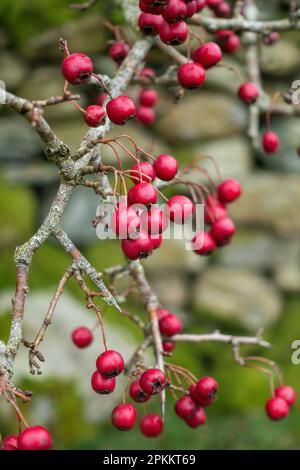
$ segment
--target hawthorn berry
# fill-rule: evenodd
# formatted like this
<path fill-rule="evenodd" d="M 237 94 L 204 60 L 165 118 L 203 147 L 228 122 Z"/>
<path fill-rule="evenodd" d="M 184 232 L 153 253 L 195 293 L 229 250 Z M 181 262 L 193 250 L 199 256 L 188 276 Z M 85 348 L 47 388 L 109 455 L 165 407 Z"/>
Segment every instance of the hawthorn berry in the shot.
<path fill-rule="evenodd" d="M 157 234 L 153 235 L 149 234 L 148 236 L 152 243 L 153 249 L 154 250 L 160 247 L 162 243 L 162 234 Z"/>
<path fill-rule="evenodd" d="M 106 107 L 106 111 L 109 118 L 114 124 L 120 125 L 124 125 L 129 119 L 133 118 L 136 114 L 136 108 L 135 104 L 132 99 L 127 96 L 122 95 L 110 100 Z"/>
<path fill-rule="evenodd" d="M 214 222 L 211 229 L 211 234 L 213 238 L 218 246 L 222 246 L 227 244 L 230 243 L 231 239 L 235 232 L 235 226 L 233 222 L 230 218 L 226 217 L 226 218 L 221 219 Z"/>
<path fill-rule="evenodd" d="M 160 320 L 167 315 L 171 313 L 169 310 L 161 308 L 158 308 L 156 311 L 157 316 L 159 320 Z"/>
<path fill-rule="evenodd" d="M 84 118 L 87 125 L 91 127 L 97 127 L 105 123 L 106 119 L 106 113 L 105 109 L 101 106 L 97 105 L 89 105 L 85 110 Z"/>
<path fill-rule="evenodd" d="M 108 95 L 108 94 L 104 92 L 102 93 L 101 93 L 98 99 L 97 105 L 98 104 L 100 106 L 102 106 L 106 99 L 107 99 Z"/>
<path fill-rule="evenodd" d="M 166 230 L 168 224 L 168 220 L 166 216 L 162 210 L 157 207 L 153 206 L 147 211 L 142 212 L 140 216 L 142 228 L 150 234 L 154 235 L 161 233 Z"/>
<path fill-rule="evenodd" d="M 196 384 L 193 384 L 188 388 L 189 394 L 197 404 L 203 407 L 207 407 L 214 403 L 215 399 L 216 398 L 204 398 L 200 396 L 196 393 Z"/>
<path fill-rule="evenodd" d="M 165 20 L 169 23 L 175 23 L 185 18 L 187 14 L 187 7 L 183 0 L 169 0 L 166 8 L 163 12 L 162 15 Z"/>
<path fill-rule="evenodd" d="M 162 16 L 149 13 L 142 12 L 139 16 L 138 20 L 138 24 L 140 31 L 146 35 L 153 36 L 157 35 L 159 32 L 159 28 L 161 27 L 163 19 Z"/>
<path fill-rule="evenodd" d="M 163 351 L 167 353 L 171 353 L 174 349 L 176 345 L 174 341 L 166 340 L 165 339 L 162 343 L 163 349 Z"/>
<path fill-rule="evenodd" d="M 157 15 L 161 15 L 163 12 L 166 6 L 166 2 L 165 4 L 154 4 L 154 2 L 152 3 L 145 0 L 139 0 L 139 7 L 141 11 L 150 14 Z"/>
<path fill-rule="evenodd" d="M 18 448 L 18 436 L 16 435 L 7 435 L 3 440 L 3 447 L 9 450 L 17 450 Z"/>
<path fill-rule="evenodd" d="M 196 0 L 196 12 L 200 12 L 201 11 L 205 8 L 206 4 L 206 0 Z"/>
<path fill-rule="evenodd" d="M 70 55 L 65 58 L 62 63 L 62 73 L 65 79 L 70 83 L 74 85 L 83 84 L 89 79 L 93 72 L 93 63 L 91 59 L 84 54 L 80 53 L 75 53 Z"/>
<path fill-rule="evenodd" d="M 93 335 L 90 329 L 87 328 L 82 326 L 75 329 L 72 333 L 72 340 L 75 345 L 79 348 L 84 348 L 90 345 L 93 340 Z"/>
<path fill-rule="evenodd" d="M 145 415 L 141 418 L 140 425 L 140 429 L 143 434 L 147 437 L 156 437 L 160 435 L 163 431 L 164 424 L 163 423 L 161 416 L 155 413 L 150 413 Z"/>
<path fill-rule="evenodd" d="M 290 406 L 294 405 L 297 399 L 297 395 L 295 390 L 290 386 L 282 385 L 275 390 L 275 396 L 278 397 L 283 398 L 287 403 Z"/>
<path fill-rule="evenodd" d="M 166 384 L 166 378 L 163 372 L 159 369 L 151 368 L 142 373 L 141 377 L 140 378 L 140 386 L 144 392 L 150 395 L 158 394 L 159 393 L 165 388 Z"/>
<path fill-rule="evenodd" d="M 255 84 L 250 82 L 246 83 L 243 83 L 240 87 L 238 91 L 238 95 L 241 100 L 248 104 L 254 103 L 257 99 L 259 96 L 259 91 Z"/>
<path fill-rule="evenodd" d="M 173 24 L 169 24 L 164 20 L 159 30 L 159 35 L 162 42 L 169 45 L 176 46 L 184 43 L 187 38 L 188 34 L 188 28 L 186 22 L 182 20 L 177 23 Z"/>
<path fill-rule="evenodd" d="M 218 190 L 218 197 L 219 201 L 223 204 L 226 204 L 235 201 L 240 195 L 242 190 L 240 184 L 237 180 L 233 179 L 229 179 L 225 180 L 219 185 Z"/>
<path fill-rule="evenodd" d="M 209 225 L 216 221 L 226 217 L 227 213 L 226 209 L 224 205 L 217 202 L 214 206 L 210 206 L 206 204 L 204 210 L 204 219 L 205 223 Z"/>
<path fill-rule="evenodd" d="M 168 202 L 170 220 L 176 223 L 183 223 L 194 214 L 195 207 L 193 203 L 187 196 L 181 195 L 175 195 L 170 198 Z"/>
<path fill-rule="evenodd" d="M 221 4 L 223 0 L 206 0 L 207 5 L 210 9 L 214 10 L 215 9 Z"/>
<path fill-rule="evenodd" d="M 186 3 L 186 16 L 187 18 L 191 18 L 197 11 L 197 2 L 196 0 L 192 0 Z"/>
<path fill-rule="evenodd" d="M 205 411 L 201 406 L 196 406 L 185 420 L 189 427 L 194 428 L 196 428 L 201 425 L 204 425 L 207 419 Z"/>
<path fill-rule="evenodd" d="M 157 93 L 154 89 L 148 88 L 146 88 L 142 90 L 139 97 L 140 103 L 143 106 L 148 107 L 152 107 L 157 103 L 158 97 Z"/>
<path fill-rule="evenodd" d="M 217 381 L 215 379 L 211 377 L 205 376 L 198 380 L 196 384 L 194 392 L 195 396 L 198 396 L 204 399 L 215 399 L 218 392 L 218 388 L 219 388 Z"/>
<path fill-rule="evenodd" d="M 123 403 L 118 405 L 113 409 L 111 419 L 112 417 L 112 424 L 117 428 L 122 431 L 128 431 L 134 427 L 137 417 L 137 413 L 135 407 L 130 403 Z"/>
<path fill-rule="evenodd" d="M 289 406 L 286 400 L 280 397 L 274 397 L 270 399 L 269 399 L 266 404 L 266 412 L 270 419 L 275 420 L 280 420 L 288 416 L 289 412 Z"/>
<path fill-rule="evenodd" d="M 218 44 L 214 42 L 207 42 L 199 47 L 193 51 L 192 57 L 195 62 L 201 65 L 204 69 L 208 69 L 214 66 L 222 60 L 222 51 Z"/>
<path fill-rule="evenodd" d="M 174 336 L 174 335 L 179 333 L 182 331 L 183 327 L 181 320 L 175 315 L 171 313 L 170 313 L 159 320 L 159 327 L 161 334 L 165 335 L 166 336 Z"/>
<path fill-rule="evenodd" d="M 113 392 L 115 388 L 116 382 L 115 378 L 113 377 L 111 378 L 105 377 L 97 371 L 96 371 L 92 374 L 91 381 L 91 385 L 94 391 L 99 394 L 109 394 Z"/>
<path fill-rule="evenodd" d="M 214 12 L 217 17 L 224 18 L 230 18 L 232 15 L 232 11 L 231 7 L 227 2 L 223 1 L 214 9 Z"/>
<path fill-rule="evenodd" d="M 147 232 L 142 230 L 137 234 L 137 238 L 131 239 L 123 239 L 121 243 L 121 247 L 123 252 L 126 257 L 132 260 L 136 260 L 136 259 L 148 257 L 152 253 L 153 249 L 153 244 Z"/>
<path fill-rule="evenodd" d="M 154 169 L 157 177 L 164 181 L 169 181 L 173 179 L 177 174 L 178 170 L 178 163 L 176 159 L 172 156 L 168 154 L 160 154 L 156 159 L 154 163 Z"/>
<path fill-rule="evenodd" d="M 96 362 L 96 366 L 101 375 L 107 378 L 112 378 L 122 373 L 124 369 L 124 362 L 123 358 L 119 352 L 112 350 L 106 350 L 98 356 Z"/>
<path fill-rule="evenodd" d="M 266 131 L 263 135 L 262 144 L 265 152 L 268 154 L 276 153 L 278 150 L 280 145 L 279 138 L 275 132 L 271 131 Z"/>
<path fill-rule="evenodd" d="M 122 238 L 127 238 L 131 234 L 137 231 L 140 227 L 141 221 L 139 216 L 133 207 L 118 207 L 114 212 L 111 218 L 110 225 L 116 234 Z"/>
<path fill-rule="evenodd" d="M 138 121 L 143 124 L 146 125 L 151 125 L 155 120 L 155 114 L 152 108 L 144 106 L 140 106 L 137 110 L 136 116 Z"/>
<path fill-rule="evenodd" d="M 150 67 L 144 67 L 140 72 L 139 74 L 140 78 L 145 79 L 147 79 L 152 80 L 156 78 L 156 74 L 154 70 Z"/>
<path fill-rule="evenodd" d="M 209 232 L 200 232 L 195 235 L 195 236 L 192 241 L 192 246 L 193 250 L 196 254 L 203 255 L 210 255 L 217 247 L 215 241 L 212 236 Z"/>
<path fill-rule="evenodd" d="M 131 166 L 130 171 L 130 177 L 134 184 L 135 183 L 140 182 L 138 181 L 150 182 L 154 180 L 156 175 L 154 167 L 151 163 L 146 161 L 141 161 L 143 162 L 136 163 Z"/>
<path fill-rule="evenodd" d="M 229 30 L 221 30 L 217 32 L 216 37 L 218 43 L 223 51 L 227 53 L 232 53 L 236 51 L 239 48 L 240 44 L 240 40 L 238 36 L 233 31 Z"/>
<path fill-rule="evenodd" d="M 39 426 L 28 427 L 28 428 L 21 432 L 18 438 L 18 450 L 49 450 L 52 446 L 52 437 L 48 430 L 43 427 Z"/>
<path fill-rule="evenodd" d="M 183 396 L 176 401 L 175 406 L 175 411 L 177 415 L 178 416 L 182 419 L 186 419 L 191 413 L 196 406 L 196 403 L 192 397 L 188 395 L 184 396 Z"/>
<path fill-rule="evenodd" d="M 147 206 L 152 205 L 150 204 L 155 204 L 157 200 L 157 194 L 156 190 L 152 184 L 143 181 L 138 183 L 130 189 L 128 195 L 130 200 L 132 204 L 141 204 Z"/>
<path fill-rule="evenodd" d="M 135 401 L 139 403 L 143 403 L 148 401 L 151 397 L 151 395 L 145 393 L 141 388 L 139 379 L 135 380 L 130 384 L 129 390 L 129 394 L 131 398 Z"/>
<path fill-rule="evenodd" d="M 266 36 L 264 36 L 264 42 L 265 44 L 270 46 L 274 44 L 279 41 L 280 37 L 279 33 L 275 31 L 272 32 Z"/>
<path fill-rule="evenodd" d="M 121 41 L 117 41 L 110 47 L 109 51 L 109 55 L 117 64 L 121 64 L 123 61 L 127 56 L 130 50 L 130 46 L 126 43 Z"/>
<path fill-rule="evenodd" d="M 186 63 L 179 66 L 177 74 L 178 80 L 181 86 L 188 89 L 194 89 L 198 88 L 203 85 L 206 79 L 205 69 L 200 64 L 196 63 Z"/>

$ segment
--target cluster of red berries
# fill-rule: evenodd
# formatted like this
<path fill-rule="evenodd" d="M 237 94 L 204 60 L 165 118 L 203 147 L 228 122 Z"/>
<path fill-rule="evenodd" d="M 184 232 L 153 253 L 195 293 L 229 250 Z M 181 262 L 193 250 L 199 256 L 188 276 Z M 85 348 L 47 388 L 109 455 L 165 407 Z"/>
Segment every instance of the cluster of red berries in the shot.
<path fill-rule="evenodd" d="M 201 378 L 194 384 L 190 386 L 186 394 L 177 400 L 175 406 L 175 411 L 178 417 L 184 420 L 189 427 L 196 428 L 204 424 L 205 424 L 207 417 L 204 408 L 212 405 L 217 397 L 218 389 L 219 387 L 217 382 L 214 378 L 205 376 Z"/>
<path fill-rule="evenodd" d="M 29 427 L 24 430 L 18 435 L 12 435 L 6 436 L 3 440 L 3 444 L 0 450 L 28 450 L 32 451 L 43 450 L 49 450 L 52 446 L 52 437 L 49 431 L 43 427 L 39 426 L 32 426 L 34 427 Z"/>
<path fill-rule="evenodd" d="M 136 116 L 138 121 L 145 125 L 149 125 L 153 123 L 155 119 L 155 113 L 153 109 L 158 100 L 158 96 L 156 91 L 151 88 L 144 88 L 141 92 L 139 96 L 139 101 L 140 105 L 138 107 Z"/>
<path fill-rule="evenodd" d="M 94 391 L 99 394 L 109 394 L 113 392 L 115 388 L 116 384 L 116 377 L 122 373 L 124 369 L 124 362 L 123 358 L 119 352 L 112 350 L 106 350 L 98 356 L 96 362 L 96 366 L 97 370 L 92 374 L 91 381 L 91 385 Z"/>
<path fill-rule="evenodd" d="M 290 407 L 294 405 L 297 399 L 297 395 L 294 389 L 290 386 L 282 385 L 275 390 L 275 396 L 267 401 L 266 406 L 266 412 L 270 419 L 275 420 L 279 420 L 283 419 L 288 416 Z"/>
<path fill-rule="evenodd" d="M 165 353 L 171 353 L 175 346 L 175 342 L 170 338 L 173 336 L 182 332 L 183 328 L 182 322 L 179 317 L 178 317 L 166 309 L 160 308 L 157 311 L 157 315 L 159 322 L 159 329 L 161 334 L 163 338 L 163 349 Z"/>
<path fill-rule="evenodd" d="M 234 179 L 227 179 L 222 182 L 217 189 L 217 192 L 212 194 L 207 197 L 205 202 L 204 217 L 205 224 L 210 227 L 210 229 L 196 234 L 192 241 L 194 253 L 201 255 L 208 255 L 215 251 L 219 247 L 229 244 L 235 232 L 235 227 L 234 223 L 227 215 L 226 205 L 236 200 L 241 195 L 241 186 L 239 182 Z"/>

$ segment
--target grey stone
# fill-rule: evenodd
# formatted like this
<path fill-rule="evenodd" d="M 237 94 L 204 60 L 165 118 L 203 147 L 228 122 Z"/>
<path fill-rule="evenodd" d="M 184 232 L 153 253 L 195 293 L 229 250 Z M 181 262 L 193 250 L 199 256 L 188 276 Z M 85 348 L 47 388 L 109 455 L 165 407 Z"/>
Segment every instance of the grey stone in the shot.
<path fill-rule="evenodd" d="M 14 164 L 17 162 L 26 162 L 34 158 L 37 158 L 42 152 L 42 145 L 35 131 L 31 127 L 30 125 L 23 117 L 14 115 L 12 116 L 0 117 L 0 161 L 3 161 L 8 164 Z"/>
<path fill-rule="evenodd" d="M 240 325 L 252 331 L 260 327 L 265 327 L 271 325 L 279 319 L 282 303 L 280 294 L 274 285 L 262 277 L 250 271 L 239 269 L 227 269 L 216 267 L 208 270 L 200 277 L 195 287 L 195 306 L 199 311 L 204 310 L 209 312 L 218 319 L 223 321 L 236 322 Z"/>

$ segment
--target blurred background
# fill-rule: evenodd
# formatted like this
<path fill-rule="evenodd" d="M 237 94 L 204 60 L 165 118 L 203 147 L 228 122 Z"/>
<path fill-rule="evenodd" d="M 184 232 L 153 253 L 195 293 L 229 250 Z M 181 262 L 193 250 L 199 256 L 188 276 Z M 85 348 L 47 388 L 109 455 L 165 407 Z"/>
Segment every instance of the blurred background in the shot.
<path fill-rule="evenodd" d="M 299 121 L 295 118 L 273 117 L 271 124 L 280 137 L 281 149 L 275 156 L 265 156 L 260 150 L 252 151 L 247 136 L 247 108 L 236 99 L 237 79 L 225 68 L 216 68 L 208 73 L 207 85 L 199 92 L 188 93 L 175 107 L 170 92 L 161 90 L 155 123 L 148 129 L 137 123 L 128 123 L 126 133 L 134 136 L 140 146 L 156 154 L 164 151 L 176 155 L 182 165 L 199 155 L 209 155 L 215 158 L 223 177 L 235 177 L 244 184 L 243 197 L 232 206 L 230 214 L 237 224 L 237 233 L 233 243 L 209 259 L 200 258 L 185 250 L 182 241 L 165 241 L 163 247 L 144 263 L 154 289 L 165 306 L 183 319 L 186 332 L 208 332 L 218 329 L 225 333 L 252 334 L 260 327 L 265 328 L 265 337 L 275 345 L 270 352 L 251 347 L 247 352 L 263 354 L 277 361 L 282 367 L 287 383 L 300 390 L 300 367 L 291 363 L 292 342 L 300 337 L 300 280 L 299 247 L 300 162 L 295 149 L 299 144 Z M 27 371 L 27 351 L 20 352 L 15 369 L 15 380 L 21 388 L 33 390 L 35 395 L 31 403 L 22 408 L 30 423 L 49 426 L 54 435 L 56 449 L 286 449 L 299 448 L 300 431 L 297 405 L 285 422 L 271 422 L 265 416 L 264 405 L 270 394 L 266 377 L 253 370 L 241 368 L 233 362 L 230 348 L 225 345 L 211 344 L 177 344 L 172 360 L 192 370 L 195 375 L 213 374 L 220 383 L 220 396 L 214 407 L 208 410 L 208 422 L 203 428 L 193 431 L 174 415 L 172 398 L 168 397 L 165 433 L 159 439 L 147 440 L 137 430 L 123 434 L 112 428 L 109 420 L 110 410 L 119 401 L 125 382 L 119 379 L 117 391 L 111 396 L 98 396 L 90 389 L 90 376 L 94 369 L 94 361 L 101 350 L 100 333 L 96 331 L 93 346 L 81 351 L 75 348 L 70 339 L 71 330 L 80 325 L 95 327 L 94 315 L 85 309 L 81 293 L 71 281 L 57 309 L 54 321 L 41 348 L 46 358 L 42 375 L 34 377 Z M 0 76 L 9 91 L 29 99 L 41 99 L 61 94 L 63 85 L 60 69 L 61 56 L 57 46 L 60 36 L 68 40 L 71 51 L 80 51 L 92 56 L 98 72 L 113 75 L 116 68 L 107 54 L 111 33 L 101 25 L 100 18 L 105 17 L 118 24 L 122 24 L 122 14 L 107 2 L 101 2 L 88 12 L 82 13 L 68 9 L 68 1 L 54 0 L 2 0 L 0 4 Z M 57 169 L 45 160 L 40 142 L 28 123 L 20 116 L 0 105 L 0 337 L 7 339 L 15 277 L 13 259 L 15 246 L 25 241 L 36 229 L 47 212 L 58 186 Z M 117 241 L 99 242 L 92 226 L 99 200 L 89 189 L 77 188 L 63 219 L 63 226 L 93 264 L 100 270 L 124 260 Z M 56 285 L 71 260 L 56 244 L 48 242 L 36 255 L 30 273 L 30 287 L 25 316 L 25 338 L 32 340 L 41 323 Z M 300 34 L 296 32 L 282 34 L 280 42 L 270 47 L 261 45 L 261 64 L 266 91 L 272 94 L 278 90 L 286 91 L 294 80 L 300 78 Z M 74 150 L 87 130 L 82 117 L 69 103 L 47 109 L 46 115 L 57 134 Z M 141 337 L 129 321 L 111 309 L 104 315 L 110 345 L 129 358 Z M 278 18 L 287 14 L 287 1 L 258 1 L 262 18 Z M 7 407 L 0 405 L 0 433 L 16 432 L 16 420 Z M 161 74 L 168 65 L 168 59 L 154 51 L 147 62 Z M 244 74 L 244 52 L 243 48 L 233 57 L 225 57 L 224 62 L 235 65 Z M 95 103 L 99 90 L 83 89 L 81 105 Z M 127 308 L 143 316 L 144 312 L 138 298 L 132 297 Z M 213 178 L 217 178 L 213 165 L 205 164 Z M 138 96 L 139 86 L 129 89 L 130 96 Z M 111 153 L 104 151 L 105 162 L 113 162 Z M 153 400 L 150 410 L 159 406 L 158 400 Z"/>

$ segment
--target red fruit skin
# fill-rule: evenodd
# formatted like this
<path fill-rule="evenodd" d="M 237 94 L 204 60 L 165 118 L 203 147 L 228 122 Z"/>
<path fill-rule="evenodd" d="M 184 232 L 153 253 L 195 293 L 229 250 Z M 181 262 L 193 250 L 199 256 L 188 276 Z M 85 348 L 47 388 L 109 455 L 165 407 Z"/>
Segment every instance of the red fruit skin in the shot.
<path fill-rule="evenodd" d="M 165 20 L 162 24 L 159 30 L 159 35 L 162 42 L 169 45 L 175 46 L 183 44 L 187 38 L 188 34 L 188 29 L 185 21 L 182 20 L 177 23 L 173 24 L 168 24 Z"/>
<path fill-rule="evenodd" d="M 171 313 L 169 310 L 161 308 L 158 308 L 156 312 L 157 314 L 158 319 L 160 320 Z"/>
<path fill-rule="evenodd" d="M 129 197 L 132 205 L 133 204 L 141 204 L 147 206 L 154 204 L 157 202 L 157 193 L 154 187 L 149 183 L 145 182 L 142 182 L 138 183 L 129 190 Z"/>
<path fill-rule="evenodd" d="M 178 170 L 178 163 L 176 159 L 172 156 L 168 154 L 160 154 L 156 159 L 154 163 L 154 169 L 157 177 L 164 181 L 169 181 L 173 179 L 177 174 Z"/>
<path fill-rule="evenodd" d="M 197 4 L 197 10 L 195 11 L 199 12 L 203 10 L 205 8 L 206 4 L 206 0 L 196 0 Z"/>
<path fill-rule="evenodd" d="M 210 9 L 214 10 L 216 8 L 221 4 L 223 0 L 206 0 L 207 5 Z"/>
<path fill-rule="evenodd" d="M 152 164 L 149 162 L 143 161 L 145 162 L 141 162 L 133 164 L 130 169 L 130 176 L 133 183 L 137 183 L 141 181 L 147 182 L 151 182 L 155 179 L 156 173 L 155 175 L 155 170 Z"/>
<path fill-rule="evenodd" d="M 221 203 L 224 204 L 230 203 L 234 201 L 241 195 L 242 189 L 240 184 L 237 180 L 233 179 L 229 179 L 225 180 L 219 185 L 218 190 L 218 198 Z"/>
<path fill-rule="evenodd" d="M 139 76 L 141 77 L 139 78 L 150 79 L 155 79 L 156 77 L 156 73 L 152 68 L 148 67 L 144 67 L 140 72 Z"/>
<path fill-rule="evenodd" d="M 150 36 L 154 36 L 158 34 L 159 32 L 159 28 L 161 27 L 163 19 L 162 16 L 149 13 L 142 12 L 139 16 L 138 21 L 138 25 L 141 32 L 146 35 Z"/>
<path fill-rule="evenodd" d="M 138 403 L 143 403 L 148 401 L 151 397 L 151 395 L 146 394 L 141 388 L 139 378 L 131 383 L 129 390 L 129 394 L 132 399 Z"/>
<path fill-rule="evenodd" d="M 194 50 L 192 56 L 195 63 L 201 64 L 204 69 L 208 69 L 214 66 L 222 60 L 222 51 L 218 44 L 214 42 L 208 42 Z"/>
<path fill-rule="evenodd" d="M 194 214 L 195 207 L 192 201 L 187 197 L 183 195 L 175 195 L 169 199 L 168 204 L 169 209 L 170 213 L 169 214 L 170 220 L 176 223 L 183 223 Z"/>
<path fill-rule="evenodd" d="M 117 428 L 122 431 L 128 431 L 134 427 L 137 417 L 137 413 L 135 407 L 130 403 L 125 403 L 117 405 L 113 410 L 112 413 L 112 424 Z"/>
<path fill-rule="evenodd" d="M 122 96 L 122 95 L 109 101 L 106 107 L 106 111 L 109 118 L 114 124 L 120 125 L 124 125 L 129 119 L 133 118 L 136 114 L 136 108 L 135 104 L 132 99 L 127 96 Z"/>
<path fill-rule="evenodd" d="M 96 105 L 91 105 L 86 108 L 84 116 L 85 121 L 88 126 L 93 127 L 97 127 L 105 123 L 106 119 L 106 112 L 102 106 Z"/>
<path fill-rule="evenodd" d="M 183 396 L 176 401 L 175 406 L 175 411 L 178 417 L 185 420 L 191 413 L 197 405 L 196 403 L 191 396 L 185 395 L 187 396 Z"/>
<path fill-rule="evenodd" d="M 119 352 L 112 350 L 107 350 L 98 356 L 96 363 L 96 367 L 99 372 L 103 376 L 107 378 L 112 378 L 122 373 L 124 369 L 124 362 L 123 358 Z"/>
<path fill-rule="evenodd" d="M 65 58 L 62 63 L 62 73 L 65 79 L 70 83 L 74 85 L 85 83 L 89 79 L 93 72 L 93 62 L 89 57 L 84 54 L 80 53 L 74 53 Z"/>
<path fill-rule="evenodd" d="M 248 104 L 254 103 L 257 99 L 259 96 L 259 91 L 255 84 L 250 82 L 246 83 L 243 83 L 240 87 L 238 91 L 238 95 L 241 100 Z"/>
<path fill-rule="evenodd" d="M 220 246 L 227 245 L 231 240 L 235 232 L 235 226 L 233 222 L 230 218 L 226 217 L 226 218 L 214 222 L 211 228 L 211 235 L 215 241 L 218 246 Z"/>
<path fill-rule="evenodd" d="M 169 0 L 166 8 L 163 12 L 162 14 L 164 19 L 170 24 L 175 23 L 185 18 L 187 14 L 187 7 L 185 3 L 181 0 Z"/>
<path fill-rule="evenodd" d="M 266 404 L 266 412 L 268 416 L 271 420 L 279 420 L 283 419 L 288 416 L 289 412 L 289 406 L 285 399 L 278 397 L 274 397 L 270 399 L 269 399 Z"/>
<path fill-rule="evenodd" d="M 169 353 L 171 353 L 174 349 L 176 345 L 177 344 L 173 341 L 165 340 L 162 342 L 164 352 Z"/>
<path fill-rule="evenodd" d="M 204 425 L 206 421 L 206 414 L 203 408 L 199 406 L 197 407 L 195 407 L 189 416 L 185 420 L 189 427 L 194 428 L 196 428 L 201 425 Z"/>
<path fill-rule="evenodd" d="M 132 239 L 123 239 L 121 243 L 121 247 L 126 257 L 130 259 L 135 260 L 141 258 L 145 258 L 151 254 L 153 249 L 153 245 L 148 233 L 143 230 L 139 232 L 138 238 Z"/>
<path fill-rule="evenodd" d="M 154 89 L 146 88 L 142 90 L 139 97 L 140 103 L 143 106 L 148 107 L 152 107 L 157 103 L 158 97 L 157 93 Z"/>
<path fill-rule="evenodd" d="M 30 427 L 21 432 L 18 438 L 18 450 L 49 450 L 52 446 L 52 439 L 51 435 L 48 430 L 43 427 L 39 426 L 33 426 L 35 427 Z"/>
<path fill-rule="evenodd" d="M 149 237 L 151 241 L 153 246 L 153 250 L 155 250 L 159 248 L 161 246 L 163 238 L 162 239 L 162 234 L 153 235 L 149 234 Z"/>
<path fill-rule="evenodd" d="M 163 429 L 164 425 L 161 417 L 157 414 L 153 413 L 149 413 L 149 414 L 143 416 L 140 422 L 140 429 L 143 434 L 147 437 L 154 437 L 152 438 L 159 436 L 163 431 Z"/>
<path fill-rule="evenodd" d="M 196 393 L 196 384 L 194 384 L 190 386 L 188 390 L 189 390 L 190 395 L 197 404 L 203 407 L 207 407 L 213 404 L 215 400 L 216 397 L 212 398 L 203 398 Z"/>
<path fill-rule="evenodd" d="M 263 135 L 262 143 L 265 153 L 270 154 L 276 153 L 278 151 L 280 143 L 277 134 L 272 131 L 266 131 Z"/>
<path fill-rule="evenodd" d="M 160 393 L 165 387 L 166 385 L 166 378 L 164 374 L 160 369 L 156 369 L 152 368 L 147 370 L 141 375 L 140 380 L 140 386 L 145 393 L 149 395 L 152 395 Z"/>
<path fill-rule="evenodd" d="M 148 234 L 155 235 L 161 233 L 167 229 L 168 225 L 168 220 L 166 216 L 162 210 L 157 207 L 153 206 L 147 211 L 142 212 L 140 217 L 142 229 L 148 232 Z"/>
<path fill-rule="evenodd" d="M 264 42 L 265 44 L 270 46 L 274 44 L 279 41 L 280 37 L 279 33 L 274 31 L 268 35 L 264 37 Z"/>
<path fill-rule="evenodd" d="M 282 398 L 286 401 L 289 406 L 290 407 L 294 405 L 297 399 L 297 394 L 295 390 L 290 386 L 282 385 L 275 390 L 275 396 L 278 397 Z"/>
<path fill-rule="evenodd" d="M 191 0 L 193 1 L 189 1 L 186 5 L 187 9 L 186 16 L 188 18 L 192 17 L 197 11 L 197 1 L 195 0 Z"/>
<path fill-rule="evenodd" d="M 17 450 L 18 448 L 18 436 L 16 435 L 7 435 L 3 440 L 3 447 L 8 449 L 9 450 Z"/>
<path fill-rule="evenodd" d="M 72 331 L 72 340 L 75 345 L 79 348 L 84 348 L 89 346 L 93 340 L 93 335 L 91 331 L 88 328 L 84 327 L 79 327 Z"/>
<path fill-rule="evenodd" d="M 130 49 L 129 45 L 123 42 L 119 41 L 117 41 L 110 47 L 109 52 L 110 57 L 118 64 L 121 64 L 128 54 L 130 50 Z"/>
<path fill-rule="evenodd" d="M 159 322 L 159 327 L 161 334 L 165 335 L 166 336 L 172 336 L 179 333 L 183 330 L 183 326 L 181 321 L 178 317 L 171 313 L 169 313 L 169 314 L 163 317 Z"/>
<path fill-rule="evenodd" d="M 223 51 L 230 54 L 231 53 L 235 52 L 240 46 L 240 40 L 238 36 L 233 32 L 230 30 L 219 30 L 216 35 L 217 41 Z"/>
<path fill-rule="evenodd" d="M 112 229 L 121 239 L 126 238 L 130 235 L 136 232 L 141 227 L 141 222 L 140 218 L 134 208 L 130 207 L 123 207 L 116 209 L 111 218 L 110 225 Z"/>
<path fill-rule="evenodd" d="M 101 93 L 98 99 L 97 105 L 98 104 L 100 106 L 102 106 L 106 99 L 107 99 L 108 95 L 108 94 L 104 92 L 102 93 Z"/>
<path fill-rule="evenodd" d="M 204 220 L 206 224 L 210 225 L 214 222 L 223 218 L 227 217 L 227 213 L 226 209 L 222 204 L 218 203 L 217 204 L 213 206 L 205 205 L 204 214 Z"/>
<path fill-rule="evenodd" d="M 224 18 L 231 18 L 232 16 L 232 10 L 230 5 L 224 1 L 223 1 L 215 8 L 214 12 L 217 17 Z"/>
<path fill-rule="evenodd" d="M 144 125 L 150 125 L 154 122 L 156 117 L 155 114 L 155 113 L 152 108 L 143 106 L 140 106 L 137 110 L 136 116 L 138 121 Z"/>
<path fill-rule="evenodd" d="M 211 377 L 205 376 L 198 380 L 196 384 L 194 392 L 196 397 L 197 396 L 204 399 L 215 399 L 216 395 L 217 395 L 219 386 L 218 385 L 217 381 L 215 379 Z"/>
<path fill-rule="evenodd" d="M 97 371 L 96 371 L 92 374 L 91 381 L 91 385 L 94 391 L 99 394 L 109 394 L 113 392 L 115 388 L 116 382 L 115 378 L 108 378 L 103 376 Z"/>
<path fill-rule="evenodd" d="M 206 79 L 205 69 L 199 64 L 197 63 L 187 63 L 185 64 L 181 64 L 178 69 L 177 77 L 179 82 L 181 86 L 187 89 L 194 89 L 198 88 L 204 84 Z"/>
<path fill-rule="evenodd" d="M 139 7 L 142 12 L 149 13 L 155 15 L 161 15 L 166 7 L 166 4 L 164 4 L 156 6 L 151 5 L 151 3 L 146 1 L 147 0 L 139 0 Z"/>
<path fill-rule="evenodd" d="M 201 232 L 197 234 L 196 234 L 192 241 L 193 250 L 196 254 L 201 255 L 209 255 L 215 251 L 217 247 L 215 241 L 209 232 Z"/>

